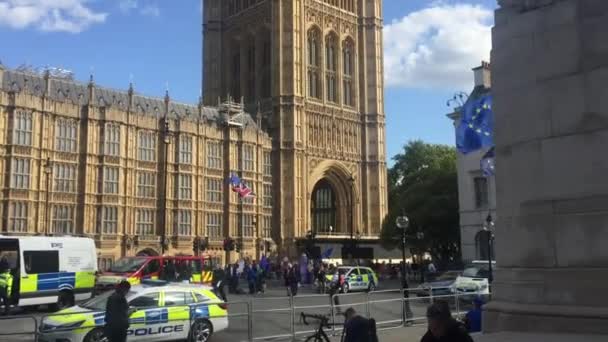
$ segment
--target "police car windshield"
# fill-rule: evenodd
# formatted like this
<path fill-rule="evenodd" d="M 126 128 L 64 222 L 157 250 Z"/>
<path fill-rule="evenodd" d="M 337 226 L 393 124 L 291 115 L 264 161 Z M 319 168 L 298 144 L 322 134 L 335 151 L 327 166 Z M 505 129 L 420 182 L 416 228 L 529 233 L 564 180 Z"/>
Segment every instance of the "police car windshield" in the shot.
<path fill-rule="evenodd" d="M 115 273 L 121 273 L 134 272 L 138 270 L 145 263 L 146 259 L 140 258 L 121 258 L 113 264 L 109 271 Z"/>
<path fill-rule="evenodd" d="M 94 311 L 105 311 L 108 298 L 110 296 L 115 292 L 113 291 L 108 291 L 100 295 L 92 298 L 84 302 L 79 305 L 80 307 Z M 136 293 L 131 291 L 127 293 L 126 297 L 130 297 Z"/>

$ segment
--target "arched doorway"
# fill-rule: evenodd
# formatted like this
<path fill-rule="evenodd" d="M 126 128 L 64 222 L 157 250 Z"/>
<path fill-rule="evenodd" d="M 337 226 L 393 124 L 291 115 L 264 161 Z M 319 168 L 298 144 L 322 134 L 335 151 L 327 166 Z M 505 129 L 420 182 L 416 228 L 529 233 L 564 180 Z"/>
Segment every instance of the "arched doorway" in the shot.
<path fill-rule="evenodd" d="M 336 194 L 333 187 L 326 179 L 322 179 L 314 187 L 311 198 L 311 224 L 313 232 L 318 233 L 324 233 L 326 234 L 330 232 L 330 227 L 336 229 L 337 208 L 336 199 Z"/>
<path fill-rule="evenodd" d="M 476 255 L 477 260 L 488 260 L 489 250 L 489 235 L 484 230 L 477 232 L 475 237 Z M 495 260 L 493 248 L 492 250 L 492 260 Z"/>
<path fill-rule="evenodd" d="M 136 256 L 159 256 L 159 253 L 153 249 L 151 248 L 145 248 L 137 253 Z"/>

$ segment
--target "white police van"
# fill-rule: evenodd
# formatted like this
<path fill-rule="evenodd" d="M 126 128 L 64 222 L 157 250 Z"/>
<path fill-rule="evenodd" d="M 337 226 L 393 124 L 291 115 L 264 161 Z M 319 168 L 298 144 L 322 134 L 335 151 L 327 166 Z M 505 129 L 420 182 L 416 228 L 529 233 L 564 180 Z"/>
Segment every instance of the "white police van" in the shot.
<path fill-rule="evenodd" d="M 97 269 L 97 259 L 95 243 L 92 239 L 79 237 L 16 236 L 0 236 L 0 260 L 5 259 L 8 263 L 14 279 L 12 288 L 11 303 L 20 306 L 29 306 L 45 304 L 52 304 L 59 308 L 72 306 L 75 301 L 91 298 L 95 285 L 95 280 Z"/>

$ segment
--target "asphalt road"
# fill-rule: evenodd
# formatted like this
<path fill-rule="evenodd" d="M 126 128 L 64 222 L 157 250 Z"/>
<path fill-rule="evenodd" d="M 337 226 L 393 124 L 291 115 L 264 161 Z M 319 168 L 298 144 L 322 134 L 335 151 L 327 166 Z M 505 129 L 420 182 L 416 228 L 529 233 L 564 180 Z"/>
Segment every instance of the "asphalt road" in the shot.
<path fill-rule="evenodd" d="M 316 294 L 308 287 L 301 288 L 297 296 L 293 298 L 295 308 L 291 310 L 290 299 L 286 295 L 285 289 L 278 287 L 274 287 L 261 294 L 253 296 L 247 295 L 229 295 L 229 328 L 224 331 L 215 333 L 211 340 L 217 342 L 248 341 L 248 311 L 252 312 L 252 334 L 254 339 L 288 340 L 294 331 L 298 338 L 303 340 L 312 330 L 317 328 L 319 321 L 309 320 L 311 325 L 305 325 L 300 318 L 301 313 L 323 315 L 331 315 L 330 301 L 329 296 Z M 398 286 L 398 282 L 386 282 L 381 290 L 370 294 L 359 292 L 340 295 L 340 306 L 344 312 L 348 307 L 352 307 L 363 315 L 375 318 L 379 329 L 401 326 L 402 308 Z M 0 341 L 34 341 L 34 323 L 33 317 L 40 321 L 43 316 L 53 313 L 43 309 L 16 313 L 20 315 L 27 315 L 32 317 L 9 316 L 0 318 Z M 425 314 L 426 308 L 429 304 L 429 299 L 410 296 L 410 305 L 413 315 L 414 325 L 426 325 Z M 339 330 L 343 320 L 342 315 L 336 314 L 332 321 L 337 324 L 335 333 L 339 336 Z M 462 300 L 458 306 L 461 312 L 466 310 L 471 306 Z M 456 309 L 455 300 L 450 298 L 452 309 Z M 418 333 L 418 329 L 409 329 Z"/>

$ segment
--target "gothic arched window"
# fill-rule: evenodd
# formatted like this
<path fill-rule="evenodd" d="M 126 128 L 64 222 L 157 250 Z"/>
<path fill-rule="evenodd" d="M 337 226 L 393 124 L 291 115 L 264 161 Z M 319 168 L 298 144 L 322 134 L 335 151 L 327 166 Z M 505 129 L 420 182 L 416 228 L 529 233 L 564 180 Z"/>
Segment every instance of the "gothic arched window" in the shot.
<path fill-rule="evenodd" d="M 338 102 L 337 79 L 338 52 L 337 43 L 337 38 L 335 34 L 331 33 L 326 37 L 325 45 L 326 59 L 326 84 L 327 100 L 334 103 Z"/>
<path fill-rule="evenodd" d="M 344 105 L 350 106 L 354 106 L 353 88 L 354 62 L 354 42 L 350 39 L 346 39 L 343 43 L 343 47 L 342 51 L 343 55 L 343 101 Z"/>
<path fill-rule="evenodd" d="M 321 180 L 315 187 L 312 194 L 311 212 L 312 230 L 317 233 L 322 232 L 329 232 L 329 226 L 336 228 L 336 198 L 334 190 L 326 180 Z"/>
<path fill-rule="evenodd" d="M 320 51 L 320 31 L 316 28 L 311 28 L 308 32 L 307 54 L 308 70 L 307 80 L 308 86 L 308 96 L 311 97 L 321 99 L 321 89 L 320 67 L 321 61 L 319 53 Z"/>

